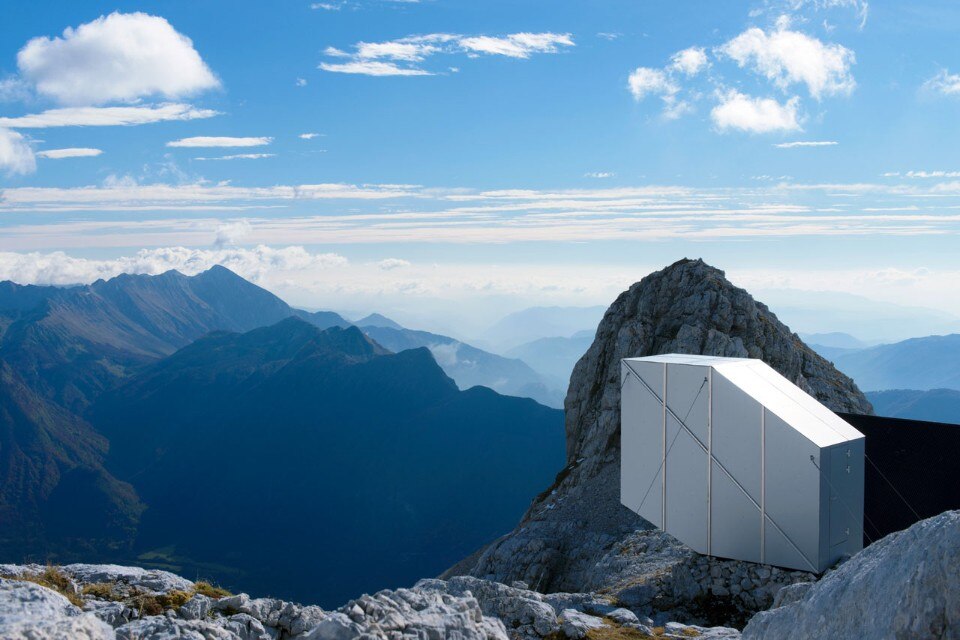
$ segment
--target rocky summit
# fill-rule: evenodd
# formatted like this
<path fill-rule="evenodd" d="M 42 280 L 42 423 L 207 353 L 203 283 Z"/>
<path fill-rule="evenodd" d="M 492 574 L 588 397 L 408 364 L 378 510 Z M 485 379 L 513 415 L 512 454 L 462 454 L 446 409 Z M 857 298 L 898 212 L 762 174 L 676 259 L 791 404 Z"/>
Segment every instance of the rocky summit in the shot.
<path fill-rule="evenodd" d="M 193 640 L 444 640 L 656 640 L 660 638 L 700 638 L 706 640 L 786 640 L 816 638 L 895 640 L 901 638 L 960 639 L 960 512 L 951 510 L 878 541 L 820 579 L 783 585 L 783 572 L 752 564 L 741 580 L 746 584 L 754 580 L 772 593 L 772 607 L 753 616 L 742 633 L 735 628 L 669 621 L 649 605 L 632 605 L 609 593 L 540 593 L 519 582 L 510 585 L 468 576 L 422 580 L 410 587 L 363 595 L 332 611 L 271 598 L 252 598 L 245 594 L 233 595 L 205 582 L 193 582 L 164 571 L 112 565 L 0 565 L 0 638 L 7 640 L 169 640 L 181 638 Z M 716 605 L 717 597 L 699 598 L 694 591 L 687 594 L 689 606 Z M 717 566 L 702 565 L 708 576 L 721 577 Z"/>
<path fill-rule="evenodd" d="M 770 605 L 773 596 L 768 582 L 775 574 L 765 569 L 763 575 L 745 575 L 746 569 L 731 570 L 718 560 L 703 561 L 673 538 L 651 528 L 644 520 L 619 504 L 620 450 L 620 358 L 670 353 L 683 353 L 759 358 L 836 412 L 872 413 L 871 405 L 852 381 L 806 345 L 764 305 L 726 279 L 725 273 L 698 260 L 685 259 L 642 279 L 620 295 L 605 313 L 592 344 L 574 368 L 565 402 L 566 465 L 552 486 L 537 497 L 516 529 L 449 570 L 445 575 L 468 574 L 504 582 L 523 581 L 540 591 L 605 591 L 630 604 L 659 606 L 667 610 L 688 602 L 692 589 L 725 600 L 731 609 L 749 613 Z M 778 575 L 776 584 L 804 579 L 799 574 Z M 704 580 L 702 562 L 708 563 L 709 580 Z"/>
<path fill-rule="evenodd" d="M 387 590 L 357 598 L 332 611 L 270 598 L 252 598 L 245 594 L 232 595 L 206 583 L 195 583 L 167 572 L 120 566 L 75 564 L 59 567 L 0 565 L 0 638 L 7 640 L 184 640 L 400 640 L 415 639 L 497 640 L 580 639 L 599 632 L 626 633 L 632 638 L 740 638 L 737 629 L 707 628 L 671 622 L 657 627 L 654 622 L 614 603 L 609 597 L 592 594 L 539 594 L 520 585 L 510 586 L 467 577 L 444 580 L 422 580 L 410 589 Z"/>

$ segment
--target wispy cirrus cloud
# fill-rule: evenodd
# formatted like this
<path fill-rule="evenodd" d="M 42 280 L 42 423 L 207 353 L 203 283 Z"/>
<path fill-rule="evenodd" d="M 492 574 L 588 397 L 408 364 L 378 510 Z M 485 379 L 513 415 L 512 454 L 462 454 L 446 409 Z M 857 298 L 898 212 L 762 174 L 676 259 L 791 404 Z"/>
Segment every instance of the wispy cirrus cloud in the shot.
<path fill-rule="evenodd" d="M 923 89 L 932 92 L 948 96 L 955 96 L 960 95 L 960 74 L 952 74 L 946 69 L 941 69 L 936 75 L 926 81 L 923 85 Z"/>
<path fill-rule="evenodd" d="M 277 154 L 269 153 L 250 153 L 246 154 L 235 154 L 213 157 L 197 157 L 193 160 L 204 161 L 221 161 L 247 159 L 261 159 L 275 157 Z"/>
<path fill-rule="evenodd" d="M 812 184 L 791 182 L 787 175 L 759 185 L 717 189 L 663 186 L 555 190 L 440 190 L 412 185 L 314 185 L 259 187 L 199 184 L 185 185 L 139 185 L 126 181 L 112 182 L 109 186 L 63 189 L 19 187 L 0 193 L 0 212 L 76 212 L 71 217 L 4 225 L 0 238 L 0 249 L 155 246 L 177 244 L 185 246 L 207 246 L 228 218 L 195 216 L 196 211 L 241 211 L 250 244 L 294 244 L 525 243 L 676 240 L 695 241 L 761 238 L 887 235 L 902 236 L 960 234 L 960 181 L 896 183 Z M 159 212 L 127 218 L 102 217 L 103 211 Z M 287 210 L 281 217 L 267 211 L 279 207 Z"/>
<path fill-rule="evenodd" d="M 335 47 L 329 47 L 323 52 L 328 59 L 319 64 L 319 69 L 330 72 L 379 76 L 413 76 L 436 75 L 439 71 L 423 68 L 422 63 L 432 56 L 464 54 L 469 57 L 498 56 L 519 59 L 526 59 L 536 54 L 558 53 L 563 47 L 575 46 L 571 34 L 546 32 L 539 33 L 522 32 L 501 36 L 479 35 L 475 36 L 441 33 L 412 36 L 381 42 L 358 42 L 348 51 Z"/>
<path fill-rule="evenodd" d="M 960 178 L 960 171 L 934 170 L 935 171 L 917 170 L 910 170 L 903 172 L 887 172 L 882 175 L 885 177 L 895 177 L 918 178 L 926 179 L 939 178 Z"/>
<path fill-rule="evenodd" d="M 243 147 L 252 147 L 269 145 L 273 139 L 272 137 L 241 137 L 219 136 L 196 136 L 170 141 L 166 143 L 166 147 L 183 148 L 220 148 Z"/>
<path fill-rule="evenodd" d="M 102 107 L 72 107 L 52 109 L 35 114 L 31 114 L 15 117 L 0 117 L 0 127 L 15 129 L 28 129 L 75 126 L 129 126 L 168 121 L 180 121 L 209 118 L 220 114 L 213 110 L 196 108 L 188 104 L 171 103 L 162 105 Z"/>
<path fill-rule="evenodd" d="M 826 147 L 839 145 L 837 141 L 791 141 L 787 142 L 777 143 L 773 145 L 775 148 L 788 149 L 795 148 L 818 147 Z"/>
<path fill-rule="evenodd" d="M 96 157 L 102 154 L 102 150 L 94 148 L 64 148 L 58 149 L 43 150 L 36 153 L 36 156 L 49 159 L 61 159 L 87 157 Z"/>

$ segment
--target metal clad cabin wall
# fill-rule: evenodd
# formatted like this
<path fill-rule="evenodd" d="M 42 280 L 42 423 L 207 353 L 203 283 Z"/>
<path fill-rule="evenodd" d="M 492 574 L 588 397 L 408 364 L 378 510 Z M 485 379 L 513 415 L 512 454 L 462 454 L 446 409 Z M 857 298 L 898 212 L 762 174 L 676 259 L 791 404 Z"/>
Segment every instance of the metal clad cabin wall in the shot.
<path fill-rule="evenodd" d="M 707 458 L 706 453 L 688 432 L 680 427 L 675 418 L 668 415 L 668 428 L 667 483 L 666 501 L 667 511 L 667 532 L 681 540 L 690 547 L 699 553 L 707 553 Z"/>
<path fill-rule="evenodd" d="M 709 367 L 684 364 L 669 364 L 667 379 L 667 405 L 676 417 L 668 414 L 667 421 L 668 450 L 666 469 L 667 493 L 667 531 L 699 553 L 707 553 L 707 484 L 708 462 L 707 455 L 700 443 L 706 446 L 709 391 L 706 384 Z M 687 429 L 682 428 L 677 419 L 682 420 Z"/>
<path fill-rule="evenodd" d="M 767 410 L 765 422 L 765 510 L 767 517 L 764 534 L 766 563 L 810 571 L 819 566 L 821 525 L 820 489 L 821 473 L 810 460 L 811 454 L 819 463 L 820 449 L 778 416 Z"/>
<path fill-rule="evenodd" d="M 667 403 L 669 407 L 693 432 L 701 442 L 706 443 L 707 437 L 707 422 L 709 390 L 706 385 L 709 367 L 684 364 L 668 364 L 668 384 Z"/>
<path fill-rule="evenodd" d="M 762 408 L 759 403 L 724 377 L 716 368 L 712 376 L 712 452 L 714 459 L 712 466 L 710 520 L 712 555 L 756 562 L 761 562 L 761 518 L 758 506 L 761 500 L 761 436 Z"/>
<path fill-rule="evenodd" d="M 622 397 L 621 410 L 621 498 L 622 504 L 656 526 L 662 527 L 662 489 L 663 480 L 661 468 L 662 454 L 662 404 L 637 379 L 631 369 L 643 378 L 658 395 L 662 394 L 662 365 L 650 363 L 630 363 L 630 370 L 625 363 L 621 367 Z"/>
<path fill-rule="evenodd" d="M 861 438 L 830 447 L 829 484 L 830 497 L 828 513 L 829 525 L 829 550 L 826 558 L 827 566 L 831 566 L 844 555 L 852 555 L 862 549 L 863 531 L 864 451 L 865 440 Z"/>

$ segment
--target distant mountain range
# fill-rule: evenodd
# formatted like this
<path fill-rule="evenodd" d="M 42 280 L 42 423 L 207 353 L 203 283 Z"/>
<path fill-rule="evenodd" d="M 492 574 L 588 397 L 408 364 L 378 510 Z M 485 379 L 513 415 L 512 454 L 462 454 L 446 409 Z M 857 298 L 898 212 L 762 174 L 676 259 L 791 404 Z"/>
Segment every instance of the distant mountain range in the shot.
<path fill-rule="evenodd" d="M 755 291 L 785 323 L 797 330 L 809 334 L 832 332 L 843 332 L 854 335 L 872 344 L 893 342 L 919 335 L 934 335 L 960 332 L 960 317 L 936 309 L 904 306 L 886 301 L 880 301 L 861 296 L 837 292 L 788 289 L 769 289 Z"/>
<path fill-rule="evenodd" d="M 799 333 L 798 335 L 809 345 L 814 346 L 848 350 L 863 349 L 872 345 L 847 333 L 839 332 L 828 332 L 826 333 Z"/>
<path fill-rule="evenodd" d="M 579 332 L 586 331 L 594 332 L 606 309 L 603 305 L 593 307 L 533 307 L 510 314 L 493 325 L 480 336 L 483 346 L 489 345 L 494 350 L 500 353 L 505 353 L 523 344 L 543 338 L 562 337 L 570 337 Z"/>
<path fill-rule="evenodd" d="M 565 389 L 569 382 L 570 376 L 576 363 L 593 342 L 595 331 L 591 329 L 578 332 L 569 337 L 553 337 L 541 338 L 515 347 L 506 352 L 507 356 L 521 360 L 527 363 L 549 383 Z"/>
<path fill-rule="evenodd" d="M 868 392 L 866 395 L 873 405 L 876 413 L 883 416 L 956 424 L 960 426 L 960 390 L 952 389 L 934 389 L 925 391 L 915 390 L 892 390 Z"/>
<path fill-rule="evenodd" d="M 21 286 L 3 282 L 0 304 L 3 332 L 0 338 L 0 356 L 19 372 L 27 383 L 71 410 L 81 410 L 97 395 L 131 369 L 171 353 L 212 330 L 246 331 L 296 314 L 322 328 L 349 325 L 341 316 L 330 312 L 309 313 L 292 308 L 275 295 L 243 279 L 219 265 L 191 278 L 173 270 L 157 276 L 122 275 L 88 285 L 68 288 Z"/>
<path fill-rule="evenodd" d="M 480 387 L 461 392 L 427 349 L 415 348 L 394 355 L 333 312 L 303 312 L 221 267 L 196 275 L 124 276 L 86 286 L 64 288 L 0 285 L 0 555 L 18 559 L 101 559 L 177 567 L 239 585 L 255 579 L 279 594 L 329 601 L 432 574 L 509 527 L 533 495 L 563 464 L 562 412 Z M 324 563 L 321 571 L 297 572 L 310 562 Z"/>
<path fill-rule="evenodd" d="M 854 378 L 862 389 L 869 391 L 900 389 L 928 390 L 939 388 L 960 389 L 960 334 L 915 338 L 892 344 L 885 344 L 858 350 L 851 350 L 836 354 L 833 358 L 834 363 L 840 370 Z"/>
<path fill-rule="evenodd" d="M 853 378 L 861 388 L 865 390 L 878 415 L 941 422 L 960 423 L 960 334 L 914 338 L 895 343 L 870 346 L 848 334 L 832 333 L 828 334 L 800 334 L 819 354 L 831 361 L 842 371 Z"/>
<path fill-rule="evenodd" d="M 532 398 L 545 405 L 557 408 L 562 407 L 566 382 L 552 378 L 546 378 L 519 359 L 500 356 L 477 348 L 449 337 L 423 331 L 409 330 L 383 317 L 393 325 L 389 326 L 368 324 L 362 327 L 365 333 L 384 346 L 394 352 L 423 347 L 428 348 L 444 371 L 455 380 L 460 388 L 465 389 L 478 385 L 489 387 L 502 394 Z"/>

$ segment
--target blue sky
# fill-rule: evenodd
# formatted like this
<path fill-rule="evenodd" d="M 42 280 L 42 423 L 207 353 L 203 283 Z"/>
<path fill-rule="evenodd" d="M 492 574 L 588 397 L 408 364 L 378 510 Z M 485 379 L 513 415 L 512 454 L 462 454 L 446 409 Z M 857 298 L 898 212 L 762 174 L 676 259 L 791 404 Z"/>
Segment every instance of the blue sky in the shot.
<path fill-rule="evenodd" d="M 682 256 L 703 256 L 753 291 L 828 290 L 960 314 L 956 232 L 960 229 L 960 50 L 956 46 L 960 9 L 954 2 L 869 3 L 858 0 L 763 0 L 756 2 L 512 2 L 332 0 L 325 2 L 5 3 L 0 10 L 0 278 L 43 283 L 79 282 L 127 271 L 197 270 L 219 261 L 302 305 L 408 314 L 485 318 L 531 304 L 605 304 L 632 281 Z"/>

